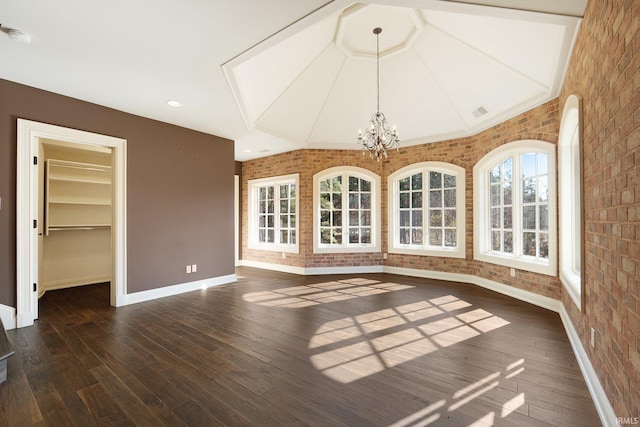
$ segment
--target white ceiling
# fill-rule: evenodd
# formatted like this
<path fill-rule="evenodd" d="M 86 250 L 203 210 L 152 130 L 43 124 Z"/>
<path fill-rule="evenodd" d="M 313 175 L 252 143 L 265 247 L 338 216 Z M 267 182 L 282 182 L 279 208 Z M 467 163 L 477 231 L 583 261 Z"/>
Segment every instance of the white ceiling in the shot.
<path fill-rule="evenodd" d="M 384 29 L 380 36 L 381 110 L 398 128 L 402 144 L 414 144 L 471 134 L 557 96 L 586 0 L 496 0 L 460 2 L 432 0 L 416 0 L 377 1 L 365 6 L 342 0 L 272 0 L 268 2 L 257 0 L 152 0 L 89 2 L 82 0 L 25 0 L 4 2 L 0 9 L 1 30 L 18 29 L 30 35 L 32 44 L 17 43 L 4 36 L 0 37 L 0 78 L 5 79 L 151 118 L 236 140 L 236 160 L 244 160 L 301 148 L 333 148 L 356 149 L 355 138 L 359 127 L 365 127 L 375 108 L 375 37 L 371 31 L 377 25 Z M 476 119 L 471 112 L 482 105 L 489 113 Z M 180 100 L 182 108 L 168 107 L 166 100 Z"/>

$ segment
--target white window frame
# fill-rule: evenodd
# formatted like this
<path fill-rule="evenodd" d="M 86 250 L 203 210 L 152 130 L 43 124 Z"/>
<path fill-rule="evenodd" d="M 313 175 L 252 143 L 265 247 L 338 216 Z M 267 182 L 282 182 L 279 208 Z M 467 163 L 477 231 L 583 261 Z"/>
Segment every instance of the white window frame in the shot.
<path fill-rule="evenodd" d="M 552 276 L 557 276 L 557 213 L 556 202 L 557 198 L 556 185 L 556 148 L 552 143 L 536 140 L 521 140 L 505 144 L 493 150 L 486 155 L 475 165 L 473 170 L 474 190 L 474 259 L 486 262 Z M 547 154 L 549 163 L 548 168 L 548 187 L 549 191 L 548 210 L 548 223 L 549 245 L 548 258 L 544 259 L 527 256 L 522 254 L 522 188 L 520 178 L 520 155 L 527 153 L 542 153 Z M 500 253 L 492 251 L 491 246 L 490 199 L 490 188 L 489 173 L 496 165 L 500 164 L 510 157 L 513 157 L 513 183 L 512 187 L 513 209 L 513 254 Z"/>
<path fill-rule="evenodd" d="M 561 282 L 578 308 L 582 310 L 582 271 L 584 267 L 583 262 L 582 243 L 583 227 L 581 189 L 582 184 L 581 167 L 581 130 L 582 116 L 581 99 L 575 95 L 570 95 L 566 101 L 561 120 L 558 148 L 559 210 L 559 242 L 560 246 L 559 259 L 559 272 Z"/>
<path fill-rule="evenodd" d="M 465 200 L 466 178 L 465 169 L 453 164 L 441 162 L 421 162 L 404 167 L 395 172 L 388 177 L 388 252 L 392 253 L 439 257 L 466 258 L 466 240 L 465 219 L 466 215 Z M 436 172 L 456 176 L 456 215 L 457 247 L 439 247 L 429 245 L 429 214 L 429 172 Z M 418 173 L 423 173 L 426 178 L 423 178 L 423 246 L 400 244 L 399 205 L 399 186 L 400 180 Z"/>
<path fill-rule="evenodd" d="M 339 166 L 320 171 L 313 176 L 313 253 L 347 253 L 380 252 L 381 248 L 381 213 L 381 179 L 377 174 L 362 168 L 351 166 Z M 343 196 L 342 223 L 344 239 L 342 245 L 328 245 L 320 243 L 320 181 L 338 175 L 343 175 Z M 371 181 L 371 244 L 353 244 L 348 242 L 348 175 Z"/>
<path fill-rule="evenodd" d="M 300 198 L 299 173 L 273 177 L 249 180 L 248 183 L 248 248 L 250 249 L 291 253 L 299 253 L 299 243 L 300 239 L 299 226 L 299 221 L 300 217 L 299 210 Z M 279 200 L 279 191 L 278 186 L 284 184 L 294 184 L 296 189 L 295 208 L 296 223 L 295 227 L 296 237 L 296 244 L 284 244 L 276 242 L 272 243 L 262 242 L 259 241 L 258 205 L 259 197 L 258 192 L 260 187 L 274 186 L 274 194 L 276 194 L 276 200 Z M 274 221 L 275 225 L 275 236 L 279 240 L 279 215 L 277 210 L 279 207 L 279 203 L 275 202 L 276 206 L 275 217 Z"/>

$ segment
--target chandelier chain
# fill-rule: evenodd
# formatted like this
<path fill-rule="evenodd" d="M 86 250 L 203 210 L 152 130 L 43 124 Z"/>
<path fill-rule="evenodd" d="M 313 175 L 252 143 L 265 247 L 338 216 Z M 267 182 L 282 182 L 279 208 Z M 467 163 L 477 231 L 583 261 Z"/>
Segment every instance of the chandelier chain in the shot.
<path fill-rule="evenodd" d="M 367 129 L 363 135 L 361 129 L 358 134 L 357 143 L 362 146 L 363 154 L 369 153 L 371 159 L 376 158 L 377 161 L 387 157 L 387 149 L 394 147 L 399 150 L 399 139 L 397 131 L 395 127 L 391 130 L 388 125 L 386 118 L 380 111 L 380 60 L 379 35 L 383 30 L 378 27 L 372 31 L 376 36 L 376 78 L 377 100 L 377 107 L 376 112 L 372 115 Z"/>
<path fill-rule="evenodd" d="M 376 32 L 376 52 L 377 64 L 376 68 L 377 90 L 377 111 L 379 114 L 380 110 L 380 68 L 379 47 L 379 36 L 380 32 Z"/>

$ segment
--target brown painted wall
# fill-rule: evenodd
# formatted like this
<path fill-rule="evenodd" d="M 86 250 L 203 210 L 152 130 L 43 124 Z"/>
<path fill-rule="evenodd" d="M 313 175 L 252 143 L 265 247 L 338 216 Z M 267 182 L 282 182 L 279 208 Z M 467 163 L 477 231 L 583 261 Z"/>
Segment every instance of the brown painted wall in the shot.
<path fill-rule="evenodd" d="M 0 304 L 15 307 L 16 296 L 15 239 L 16 144 L 17 118 L 23 118 L 127 139 L 127 267 L 128 289 L 130 293 L 234 273 L 233 236 L 233 205 L 234 145 L 232 141 L 107 108 L 0 79 L 0 195 L 2 202 L 0 213 Z M 184 270 L 187 264 L 198 264 L 198 272 L 187 275 Z"/>
<path fill-rule="evenodd" d="M 583 130 L 585 182 L 582 187 L 585 206 L 586 310 L 581 314 L 565 291 L 562 300 L 618 417 L 640 417 L 640 53 L 640 2 L 634 0 L 598 1 L 589 0 L 560 100 L 561 109 L 569 95 L 575 94 L 583 98 L 584 126 Z M 590 327 L 597 329 L 595 348 L 590 347 Z"/>

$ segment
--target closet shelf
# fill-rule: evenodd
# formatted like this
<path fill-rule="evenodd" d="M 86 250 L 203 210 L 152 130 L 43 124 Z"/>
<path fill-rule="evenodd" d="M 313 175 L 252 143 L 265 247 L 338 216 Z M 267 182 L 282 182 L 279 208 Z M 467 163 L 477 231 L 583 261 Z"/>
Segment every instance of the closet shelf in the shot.
<path fill-rule="evenodd" d="M 49 231 L 58 231 L 79 230 L 103 230 L 110 229 L 112 225 L 52 225 L 49 227 Z"/>
<path fill-rule="evenodd" d="M 91 178 L 67 176 L 56 176 L 52 175 L 49 177 L 49 181 L 66 182 L 80 183 L 84 183 L 102 185 L 111 185 L 111 181 L 109 176 L 105 178 Z"/>
<path fill-rule="evenodd" d="M 51 204 L 56 204 L 79 205 L 91 205 L 108 206 L 112 205 L 110 200 L 82 200 L 60 199 L 50 199 L 49 202 Z"/>

